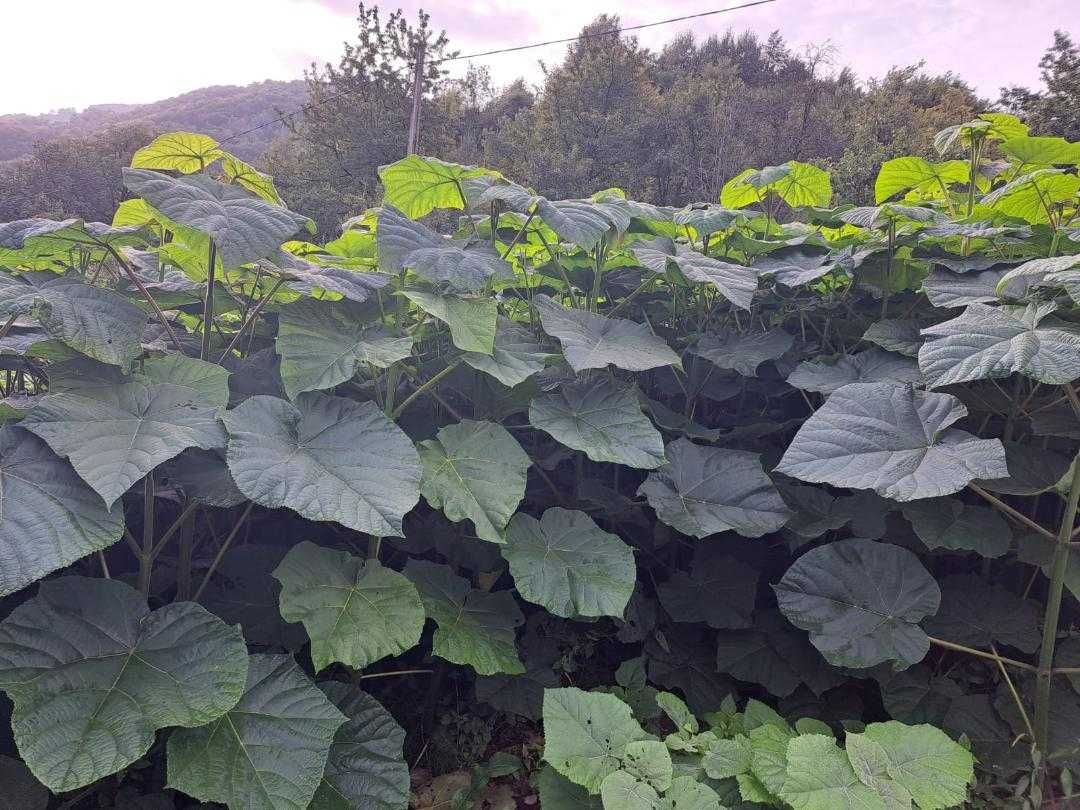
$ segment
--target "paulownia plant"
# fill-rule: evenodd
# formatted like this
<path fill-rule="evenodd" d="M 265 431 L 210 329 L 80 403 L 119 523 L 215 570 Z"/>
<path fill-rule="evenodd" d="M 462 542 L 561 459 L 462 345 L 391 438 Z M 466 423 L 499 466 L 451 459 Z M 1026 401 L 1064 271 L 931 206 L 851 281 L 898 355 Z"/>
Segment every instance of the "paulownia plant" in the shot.
<path fill-rule="evenodd" d="M 1080 145 L 1034 136 L 1012 116 L 990 113 L 940 133 L 938 160 L 906 155 L 881 166 L 873 206 L 834 205 L 828 172 L 800 161 L 745 171 L 718 189 L 720 201 L 662 208 L 609 188 L 579 199 L 552 200 L 491 170 L 413 155 L 381 169 L 386 199 L 319 243 L 309 220 L 287 209 L 272 180 L 198 133 L 167 133 L 137 153 L 122 180 L 131 193 L 110 224 L 36 219 L 0 224 L 0 688 L 10 701 L 10 737 L 0 732 L 0 793 L 16 810 L 216 802 L 237 810 L 404 809 L 410 802 L 409 761 L 454 773 L 444 801 L 466 808 L 503 776 L 502 797 L 532 792 L 545 810 L 719 810 L 724 807 L 886 810 L 1068 801 L 1079 765 L 1080 681 L 1078 506 L 1080 499 L 1080 232 L 1077 227 Z M 517 728 L 518 738 L 490 743 L 491 728 Z"/>

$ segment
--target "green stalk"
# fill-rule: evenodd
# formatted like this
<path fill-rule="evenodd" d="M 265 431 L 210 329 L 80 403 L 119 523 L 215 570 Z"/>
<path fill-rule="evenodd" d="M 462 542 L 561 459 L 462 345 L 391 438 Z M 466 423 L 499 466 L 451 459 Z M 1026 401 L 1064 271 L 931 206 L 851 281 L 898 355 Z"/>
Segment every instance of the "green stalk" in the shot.
<path fill-rule="evenodd" d="M 1076 463 L 1074 469 L 1065 509 L 1059 529 L 1052 563 L 1049 589 L 1044 617 L 1043 636 L 1039 659 L 1035 706 L 1035 741 L 1037 749 L 1045 755 L 1048 747 L 1048 722 L 1050 707 L 1051 678 L 1065 577 L 1070 555 L 1070 541 L 1080 501 L 1080 463 Z"/>
<path fill-rule="evenodd" d="M 200 359 L 206 360 L 209 356 L 213 319 L 216 254 L 216 247 L 212 238 L 209 244 L 208 258 L 207 287 L 204 303 L 203 322 L 203 332 Z"/>
<path fill-rule="evenodd" d="M 141 553 L 139 559 L 138 589 L 145 596 L 149 595 L 152 569 L 154 560 L 155 487 L 153 474 L 152 470 L 144 479 L 144 491 L 143 540 Z"/>
<path fill-rule="evenodd" d="M 457 358 L 446 367 L 425 382 L 395 408 L 392 411 L 389 415 L 395 419 L 403 413 L 412 402 L 428 390 L 436 385 L 447 376 L 462 362 L 460 358 Z"/>

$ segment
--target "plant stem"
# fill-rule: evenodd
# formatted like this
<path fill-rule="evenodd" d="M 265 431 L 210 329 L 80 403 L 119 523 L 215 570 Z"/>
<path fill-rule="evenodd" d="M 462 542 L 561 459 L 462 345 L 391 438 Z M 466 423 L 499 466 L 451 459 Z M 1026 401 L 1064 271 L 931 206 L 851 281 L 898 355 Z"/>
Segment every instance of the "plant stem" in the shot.
<path fill-rule="evenodd" d="M 974 492 L 1004 514 L 1047 539 L 1056 541 L 1056 535 L 991 494 L 973 483 L 969 483 L 968 488 Z"/>
<path fill-rule="evenodd" d="M 930 643 L 943 648 L 967 654 L 1008 665 L 1027 671 L 1036 672 L 1037 668 L 1030 664 L 1013 659 L 1004 657 L 991 653 L 933 637 L 929 637 Z"/>
<path fill-rule="evenodd" d="M 267 295 L 260 299 L 247 315 L 244 321 L 233 336 L 228 345 L 222 353 L 218 360 L 219 365 L 230 354 L 237 345 L 245 332 L 249 326 L 254 330 L 254 322 L 264 306 L 274 295 L 284 282 L 284 277 L 279 277 Z"/>
<path fill-rule="evenodd" d="M 192 584 L 192 562 L 194 547 L 194 528 L 195 520 L 188 519 L 186 511 L 181 525 L 177 571 L 177 589 L 176 598 L 181 601 L 186 600 L 190 597 Z"/>
<path fill-rule="evenodd" d="M 364 674 L 356 677 L 357 680 L 364 680 L 418 674 L 431 674 L 435 670 L 427 669 L 409 669 L 407 670 L 402 670 L 378 673 Z"/>
<path fill-rule="evenodd" d="M 153 552 L 154 540 L 155 506 L 155 486 L 152 470 L 144 479 L 144 492 L 143 537 L 138 578 L 138 586 L 141 593 L 145 596 L 149 595 L 154 556 Z"/>
<path fill-rule="evenodd" d="M 1051 568 L 1050 583 L 1044 617 L 1042 645 L 1040 651 L 1035 706 L 1035 745 L 1044 755 L 1047 751 L 1051 677 L 1065 578 L 1071 553 L 1070 542 L 1080 500 L 1080 462 L 1073 466 L 1073 474 L 1064 514 L 1060 525 Z"/>
<path fill-rule="evenodd" d="M 202 580 L 201 584 L 192 597 L 192 601 L 198 601 L 203 593 L 213 575 L 216 571 L 229 547 L 253 508 L 254 502 L 249 501 L 241 515 L 222 544 Z"/>
<path fill-rule="evenodd" d="M 995 646 L 991 643 L 991 648 L 995 660 L 1021 716 L 1030 737 L 1033 740 L 1035 736 L 1032 724 L 1030 718 L 1022 700 L 999 655 Z"/>
<path fill-rule="evenodd" d="M 377 536 L 371 535 L 368 542 L 367 555 L 368 559 L 378 561 L 381 544 L 382 538 Z"/>
<path fill-rule="evenodd" d="M 214 304 L 214 289 L 216 269 L 216 246 L 212 238 L 210 239 L 208 253 L 207 286 L 204 301 L 202 344 L 200 354 L 200 359 L 206 360 L 209 356 L 213 320 Z"/>
<path fill-rule="evenodd" d="M 445 368 L 430 378 L 419 387 L 395 408 L 390 415 L 394 419 L 401 415 L 412 402 L 447 376 L 462 362 L 460 358 L 457 358 Z"/>
<path fill-rule="evenodd" d="M 137 288 L 142 296 L 150 305 L 159 321 L 165 329 L 177 350 L 182 352 L 183 348 L 164 313 L 154 298 L 134 273 L 131 267 L 111 245 L 106 244 L 106 248 L 124 271 L 128 278 Z"/>

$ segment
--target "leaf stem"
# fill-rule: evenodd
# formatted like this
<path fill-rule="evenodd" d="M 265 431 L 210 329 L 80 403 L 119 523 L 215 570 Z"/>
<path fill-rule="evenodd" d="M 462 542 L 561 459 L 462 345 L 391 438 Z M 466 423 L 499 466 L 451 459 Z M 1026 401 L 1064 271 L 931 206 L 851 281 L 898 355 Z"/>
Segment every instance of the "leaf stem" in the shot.
<path fill-rule="evenodd" d="M 204 301 L 202 344 L 200 354 L 200 359 L 206 360 L 209 356 L 212 329 L 214 305 L 214 291 L 216 268 L 216 246 L 212 237 L 209 241 L 207 276 L 207 286 Z"/>
<path fill-rule="evenodd" d="M 249 326 L 254 329 L 253 323 L 260 313 L 265 304 L 274 296 L 284 281 L 284 277 L 279 277 L 271 289 L 264 297 L 260 299 L 247 315 L 244 321 L 233 336 L 229 343 L 217 361 L 220 365 L 237 345 L 245 332 Z"/>
<path fill-rule="evenodd" d="M 1000 656 L 995 653 L 990 653 L 963 645 L 933 637 L 928 637 L 931 644 L 947 649 L 964 653 L 1014 667 L 1025 671 L 1036 672 L 1037 668 L 1030 664 L 1009 658 Z"/>
<path fill-rule="evenodd" d="M 231 529 L 203 578 L 199 587 L 192 596 L 192 601 L 198 601 L 202 595 L 210 580 L 216 571 L 229 547 L 250 513 L 255 504 L 250 500 L 241 515 Z"/>
<path fill-rule="evenodd" d="M 150 293 L 134 273 L 131 267 L 113 247 L 106 243 L 105 247 L 124 271 L 130 281 L 136 286 L 140 293 L 153 309 L 159 321 L 165 329 L 177 350 L 183 352 L 183 346 L 177 337 L 163 311 Z"/>
<path fill-rule="evenodd" d="M 1060 525 L 1051 566 L 1050 583 L 1044 616 L 1042 644 L 1040 650 L 1035 706 L 1035 742 L 1037 749 L 1045 755 L 1047 751 L 1051 677 L 1065 578 L 1071 553 L 1070 542 L 1080 500 L 1080 462 L 1073 466 L 1073 474 L 1065 510 Z"/>
<path fill-rule="evenodd" d="M 391 418 L 395 419 L 401 415 L 413 401 L 437 384 L 454 370 L 462 361 L 460 356 L 442 370 L 433 376 L 421 385 L 392 411 Z"/>
<path fill-rule="evenodd" d="M 1047 539 L 1056 541 L 1056 535 L 991 494 L 973 483 L 969 483 L 968 488 L 987 501 L 992 506 L 1026 527 L 1038 533 Z"/>

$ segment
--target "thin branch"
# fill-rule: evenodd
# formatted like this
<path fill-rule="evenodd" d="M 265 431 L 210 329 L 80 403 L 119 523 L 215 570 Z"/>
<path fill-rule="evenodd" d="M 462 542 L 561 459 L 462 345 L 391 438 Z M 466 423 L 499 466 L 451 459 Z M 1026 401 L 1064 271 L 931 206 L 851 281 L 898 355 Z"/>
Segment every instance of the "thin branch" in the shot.
<path fill-rule="evenodd" d="M 233 350 L 239 342 L 242 336 L 249 326 L 254 329 L 253 323 L 258 316 L 265 305 L 276 293 L 285 280 L 284 277 L 279 277 L 274 285 L 268 293 L 254 306 L 236 332 L 218 360 L 219 364 L 223 362 Z"/>
<path fill-rule="evenodd" d="M 1023 702 L 1014 685 L 995 646 L 991 643 L 991 649 L 995 660 L 1019 711 L 1031 740 L 1034 741 L 1035 737 L 1034 729 Z"/>
<path fill-rule="evenodd" d="M 192 601 L 198 601 L 208 584 L 211 578 L 219 566 L 222 559 L 250 513 L 254 505 L 254 502 L 249 501 L 243 512 L 230 531 L 206 573 L 199 587 L 192 598 Z"/>
<path fill-rule="evenodd" d="M 453 371 L 462 361 L 460 357 L 452 362 L 421 385 L 394 409 L 390 417 L 395 419 L 402 414 L 413 401 L 430 389 L 436 385 Z"/>
<path fill-rule="evenodd" d="M 1048 539 L 1056 542 L 1057 538 L 1055 534 L 1037 523 L 975 484 L 970 482 L 967 487 L 984 499 L 997 509 L 1018 522 Z"/>
<path fill-rule="evenodd" d="M 947 649 L 968 654 L 1015 667 L 1024 671 L 1037 672 L 1038 668 L 1032 665 L 1014 659 L 1002 657 L 997 655 L 963 645 L 932 637 L 928 637 L 931 644 Z"/>
<path fill-rule="evenodd" d="M 153 309 L 159 321 L 165 329 L 177 350 L 183 352 L 183 346 L 177 337 L 163 311 L 150 293 L 134 273 L 131 267 L 113 247 L 106 243 L 105 247 L 124 271 L 128 278 L 138 289 L 140 293 Z"/>

